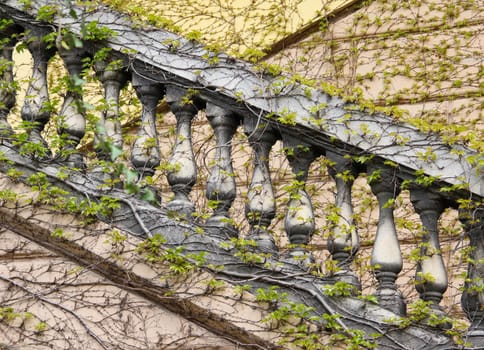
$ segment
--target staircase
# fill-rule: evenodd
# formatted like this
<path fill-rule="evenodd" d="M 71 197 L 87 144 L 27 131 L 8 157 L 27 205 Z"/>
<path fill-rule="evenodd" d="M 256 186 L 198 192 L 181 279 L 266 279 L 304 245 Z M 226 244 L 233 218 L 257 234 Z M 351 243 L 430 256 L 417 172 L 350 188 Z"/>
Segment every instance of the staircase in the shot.
<path fill-rule="evenodd" d="M 181 247 L 188 262 L 203 253 L 203 270 L 233 287 L 247 285 L 251 293 L 276 287 L 278 296 L 265 312 L 272 315 L 283 306 L 306 305 L 308 313 L 289 312 L 316 328 L 303 334 L 319 334 L 322 339 L 341 334 L 340 348 L 417 349 L 484 349 L 482 273 L 484 172 L 482 155 L 458 144 L 448 145 L 436 135 L 427 134 L 388 116 L 303 84 L 289 77 L 273 77 L 248 64 L 161 29 L 132 23 L 128 17 L 103 6 L 72 6 L 45 0 L 35 0 L 28 6 L 13 0 L 5 0 L 0 6 L 0 35 L 3 45 L 0 93 L 1 171 L 12 181 L 12 168 L 20 174 L 13 180 L 28 184 L 41 193 L 43 186 L 62 189 L 61 210 L 66 210 L 66 198 L 74 199 L 79 211 L 86 199 L 109 209 L 90 215 L 131 235 L 129 240 L 153 242 L 161 233 L 166 249 Z M 269 333 L 260 334 L 241 323 L 209 310 L 202 320 L 201 306 L 181 298 L 169 303 L 160 296 L 170 288 L 106 257 L 95 271 L 122 285 L 139 287 L 141 294 L 219 334 L 225 334 L 249 348 L 309 347 L 292 333 L 292 341 L 281 342 L 285 335 L 266 335 L 278 328 L 266 323 L 257 325 Z M 450 320 L 440 303 L 448 286 L 447 269 L 442 258 L 438 222 L 446 208 L 456 208 L 469 241 L 471 256 L 461 304 L 468 319 L 468 329 L 460 344 L 449 334 Z M 426 310 L 424 316 L 407 315 L 406 301 L 396 281 L 404 265 L 392 205 L 401 190 L 408 190 L 413 208 L 420 217 L 424 230 L 416 272 L 416 291 Z M 309 244 L 317 227 L 315 209 L 306 187 L 315 159 L 324 159 L 336 187 L 334 206 L 337 216 L 326 246 L 337 268 L 332 274 L 314 273 L 315 259 Z M 361 294 L 361 281 L 351 266 L 362 245 L 354 222 L 353 184 L 361 174 L 367 174 L 368 183 L 378 202 L 378 223 L 371 251 L 371 265 L 376 283 L 372 295 Z M 2 208 L 1 225 L 89 267 L 103 254 L 84 242 L 86 238 L 58 240 L 48 234 L 49 227 L 35 231 L 24 226 L 36 225 L 7 206 Z M 86 165 L 88 157 L 78 147 L 86 132 L 86 110 L 81 81 L 85 57 L 96 58 L 93 69 L 104 90 L 105 109 L 98 123 L 94 144 L 96 163 Z M 277 246 L 270 229 L 276 215 L 276 196 L 271 180 L 271 149 L 281 141 L 293 175 L 284 214 L 284 231 L 289 243 L 284 250 Z M 57 130 L 63 141 L 58 149 L 43 140 L 43 129 L 50 119 L 47 63 L 56 53 L 61 57 L 68 72 L 70 85 L 58 114 L 64 117 Z M 240 125 L 252 150 L 252 176 L 246 191 L 245 206 L 246 232 L 240 232 L 230 215 L 237 193 L 231 141 Z M 20 139 L 7 119 L 16 103 L 11 53 L 17 45 L 25 45 L 33 57 L 33 71 L 19 117 L 29 125 L 25 139 Z M 164 162 L 172 198 L 163 204 L 152 178 L 163 162 L 156 120 L 157 109 L 163 99 L 176 119 L 175 140 L 170 159 Z M 199 183 L 192 139 L 192 122 L 200 111 L 204 112 L 215 137 L 215 156 L 205 183 Z M 120 120 L 120 91 L 130 83 L 143 107 L 134 129 L 137 136 L 130 149 L 123 143 Z M 194 185 L 203 187 L 212 212 L 204 221 L 194 219 L 202 210 L 189 199 Z M 322 349 L 325 340 L 316 340 L 311 348 Z M 55 9 L 49 18 L 38 18 L 49 9 Z M 258 293 L 258 302 L 272 303 Z M 133 276 L 133 284 L 126 283 L 126 275 Z M 130 152 L 124 161 L 120 155 Z"/>

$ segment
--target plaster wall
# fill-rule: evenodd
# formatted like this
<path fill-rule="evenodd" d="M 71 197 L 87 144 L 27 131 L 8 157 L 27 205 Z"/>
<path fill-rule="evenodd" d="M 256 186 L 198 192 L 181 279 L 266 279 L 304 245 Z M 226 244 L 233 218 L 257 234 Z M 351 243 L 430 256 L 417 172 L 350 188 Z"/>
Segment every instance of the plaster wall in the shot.
<path fill-rule="evenodd" d="M 42 247 L 6 229 L 1 229 L 0 237 L 0 348 L 17 349 L 84 349 L 88 350 L 103 349 L 233 349 L 240 348 L 225 339 L 210 332 L 198 325 L 138 295 L 135 290 L 131 290 L 125 285 L 118 285 L 97 274 L 89 267 L 83 267 Z"/>
<path fill-rule="evenodd" d="M 277 63 L 306 78 L 331 84 L 350 96 L 360 96 L 382 107 L 399 107 L 406 118 L 422 118 L 434 123 L 474 125 L 478 128 L 483 129 L 484 121 L 482 113 L 482 53 L 484 49 L 483 22 L 482 12 L 478 6 L 466 6 L 458 3 L 436 0 L 392 8 L 392 2 L 375 1 L 343 17 L 334 19 L 329 18 L 326 30 L 315 33 L 298 42 L 294 43 L 269 59 L 270 63 Z"/>

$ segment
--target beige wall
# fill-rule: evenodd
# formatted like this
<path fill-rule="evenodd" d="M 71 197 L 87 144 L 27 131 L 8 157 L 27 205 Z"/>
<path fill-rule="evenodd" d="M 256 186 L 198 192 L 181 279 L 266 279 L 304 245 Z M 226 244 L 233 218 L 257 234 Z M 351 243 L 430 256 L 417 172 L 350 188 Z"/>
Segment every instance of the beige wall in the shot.
<path fill-rule="evenodd" d="M 141 297 L 124 286 L 119 286 L 95 273 L 88 267 L 82 267 L 70 260 L 59 256 L 8 230 L 0 230 L 0 315 L 4 313 L 0 323 L 0 348 L 19 349 L 84 349 L 88 350 L 101 349 L 196 349 L 236 349 L 234 345 L 220 337 L 150 301 Z M 4 308 L 13 308 L 12 312 L 18 315 L 10 318 Z"/>
<path fill-rule="evenodd" d="M 391 9 L 393 2 L 376 1 L 346 16 L 330 23 L 326 32 L 318 32 L 284 50 L 269 60 L 283 65 L 309 79 L 314 79 L 340 87 L 345 94 L 353 95 L 355 89 L 360 89 L 364 97 L 383 107 L 396 106 L 405 111 L 405 118 L 421 118 L 444 126 L 459 124 L 475 129 L 484 127 L 484 116 L 482 112 L 482 53 L 484 49 L 484 40 L 482 23 L 483 15 L 478 5 L 465 2 L 435 0 L 405 7 L 396 1 L 396 10 Z M 448 17 L 451 8 L 456 8 L 456 17 Z M 455 132 L 458 137 L 465 139 L 466 132 Z"/>

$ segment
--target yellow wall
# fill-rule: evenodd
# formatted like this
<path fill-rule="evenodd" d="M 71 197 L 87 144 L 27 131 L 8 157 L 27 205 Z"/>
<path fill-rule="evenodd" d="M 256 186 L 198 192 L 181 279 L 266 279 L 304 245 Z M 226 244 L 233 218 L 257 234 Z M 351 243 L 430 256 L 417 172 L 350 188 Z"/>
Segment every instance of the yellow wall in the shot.
<path fill-rule="evenodd" d="M 187 33 L 193 31 L 200 31 L 204 42 L 220 44 L 225 51 L 232 52 L 241 52 L 248 48 L 261 49 L 265 47 L 269 47 L 275 42 L 296 31 L 307 24 L 354 0 L 200 0 L 192 1 L 128 0 L 124 1 L 116 0 L 101 0 L 105 3 L 141 19 L 160 24 L 160 17 L 167 18 L 180 28 L 182 33 Z"/>

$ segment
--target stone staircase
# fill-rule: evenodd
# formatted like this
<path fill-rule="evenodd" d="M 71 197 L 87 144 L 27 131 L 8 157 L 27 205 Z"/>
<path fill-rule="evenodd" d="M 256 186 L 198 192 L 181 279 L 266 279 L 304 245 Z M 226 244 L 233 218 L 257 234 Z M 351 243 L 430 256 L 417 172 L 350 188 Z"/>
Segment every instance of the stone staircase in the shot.
<path fill-rule="evenodd" d="M 1 207 L 0 225 L 86 266 L 96 265 L 95 271 L 127 288 L 136 288 L 140 294 L 218 334 L 225 334 L 249 348 L 274 348 L 298 345 L 295 334 L 289 343 L 271 322 L 246 323 L 232 316 L 214 296 L 216 307 L 184 296 L 176 279 L 160 282 L 170 260 L 154 267 L 140 260 L 140 254 L 123 251 L 115 257 L 97 244 L 107 237 L 91 237 L 82 229 L 73 237 L 56 238 L 50 234 L 55 228 L 55 212 L 66 211 L 70 202 L 79 208 L 69 213 L 86 215 L 81 206 L 86 200 L 110 209 L 93 213 L 90 217 L 126 233 L 131 245 L 141 247 L 162 235 L 165 249 L 181 247 L 179 268 L 185 267 L 201 279 L 221 280 L 231 292 L 246 284 L 249 292 L 277 290 L 275 301 L 261 296 L 246 304 L 269 303 L 261 318 L 274 317 L 274 311 L 301 304 L 310 309 L 297 321 L 309 324 L 304 335 L 321 334 L 322 340 L 340 334 L 342 348 L 411 349 L 484 349 L 481 302 L 482 254 L 482 197 L 484 193 L 483 156 L 461 145 L 447 145 L 436 135 L 427 134 L 376 111 L 372 111 L 286 77 L 274 77 L 262 73 L 249 64 L 210 50 L 199 44 L 163 30 L 131 23 L 127 16 L 101 6 L 91 8 L 72 6 L 45 0 L 35 0 L 27 7 L 14 0 L 7 0 L 0 6 L 3 69 L 0 89 L 1 167 L 4 189 L 12 188 L 18 181 L 32 186 L 37 195 L 58 198 L 59 202 L 38 199 L 38 203 L 52 219 L 38 221 L 30 210 L 25 216 L 12 204 Z M 447 272 L 440 251 L 438 221 L 444 209 L 459 208 L 460 219 L 470 240 L 472 258 L 462 300 L 470 325 L 463 345 L 455 343 L 447 331 L 451 325 L 440 302 L 447 287 Z M 409 189 L 411 201 L 425 228 L 417 271 L 417 291 L 429 312 L 418 321 L 406 316 L 406 303 L 395 282 L 404 264 L 395 226 L 392 202 L 402 189 Z M 316 228 L 313 201 L 304 187 L 313 163 L 319 156 L 329 162 L 329 173 L 336 183 L 335 207 L 340 218 L 326 244 L 339 272 L 324 277 L 310 269 L 315 260 L 307 246 Z M 361 173 L 369 174 L 369 185 L 379 204 L 378 225 L 372 251 L 371 263 L 377 283 L 372 298 L 361 294 L 360 280 L 350 265 L 359 252 L 360 240 L 353 221 L 352 184 Z M 83 60 L 106 48 L 111 49 L 94 63 L 95 74 L 102 84 L 107 107 L 99 123 L 95 143 L 96 155 L 111 171 L 86 166 L 86 155 L 76 150 L 87 130 L 83 91 L 76 85 L 83 73 Z M 203 222 L 192 220 L 193 214 L 200 210 L 189 198 L 198 176 L 192 141 L 192 120 L 202 109 L 205 113 L 216 140 L 216 155 L 204 187 L 214 213 Z M 297 186 L 289 190 L 283 228 L 290 244 L 288 252 L 280 252 L 269 230 L 277 211 L 269 163 L 271 149 L 278 140 L 282 141 Z M 240 124 L 253 151 L 253 175 L 247 190 L 245 216 L 249 226 L 248 232 L 238 232 L 229 214 L 236 196 L 231 140 Z M 47 63 L 56 52 L 62 57 L 73 86 L 67 92 L 59 114 L 65 118 L 57 129 L 64 141 L 61 150 L 50 149 L 41 132 L 50 119 Z M 168 164 L 167 179 L 174 198 L 161 204 L 155 186 L 149 182 L 162 161 L 156 125 L 156 108 L 163 97 L 176 118 L 176 140 Z M 28 138 L 20 142 L 7 119 L 16 102 L 12 70 L 12 50 L 21 41 L 33 55 L 33 72 L 19 116 L 29 125 Z M 142 105 L 135 141 L 130 150 L 128 165 L 116 159 L 124 150 L 119 114 L 119 92 L 126 84 L 132 85 Z M 38 20 L 37 13 L 47 5 L 56 8 L 49 22 Z M 88 23 L 95 23 L 90 40 L 84 39 Z M 277 326 L 291 327 L 285 317 Z M 165 293 L 176 294 L 168 302 Z M 298 316 L 295 308 L 288 312 Z"/>

